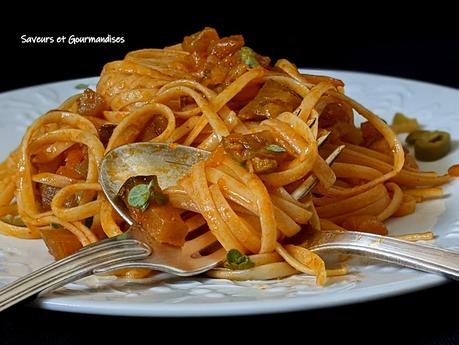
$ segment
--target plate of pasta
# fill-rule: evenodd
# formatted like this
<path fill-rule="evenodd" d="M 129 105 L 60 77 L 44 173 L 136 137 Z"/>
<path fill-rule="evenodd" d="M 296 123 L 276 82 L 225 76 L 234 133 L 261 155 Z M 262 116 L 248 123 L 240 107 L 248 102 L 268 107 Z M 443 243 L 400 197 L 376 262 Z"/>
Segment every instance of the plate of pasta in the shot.
<path fill-rule="evenodd" d="M 307 237 L 323 229 L 354 230 L 421 241 L 459 251 L 459 183 L 453 178 L 458 175 L 459 101 L 459 90 L 422 82 L 364 73 L 299 69 L 285 58 L 274 62 L 248 47 L 240 34 L 221 38 L 213 28 L 206 28 L 177 44 L 161 49 L 146 49 L 130 52 L 121 60 L 106 63 L 100 76 L 30 87 L 0 94 L 0 153 L 3 161 L 0 165 L 0 286 L 56 260 L 66 257 L 86 245 L 124 233 L 128 226 L 105 199 L 98 182 L 98 166 L 105 153 L 125 144 L 148 141 L 193 146 L 210 152 L 210 158 L 195 165 L 175 186 L 162 189 L 155 177 L 135 182 L 126 193 L 125 203 L 143 229 L 161 243 L 181 248 L 186 240 L 195 239 L 209 250 L 227 252 L 222 264 L 205 275 L 182 278 L 143 269 L 127 269 L 112 275 L 91 276 L 39 297 L 33 304 L 46 309 L 101 314 L 143 316 L 198 316 L 254 314 L 302 310 L 365 301 L 442 284 L 445 278 L 373 261 L 340 256 L 323 258 L 307 249 Z M 319 182 L 305 194 L 297 192 L 312 176 Z M 333 164 L 327 164 L 327 157 L 338 147 L 345 146 Z"/>

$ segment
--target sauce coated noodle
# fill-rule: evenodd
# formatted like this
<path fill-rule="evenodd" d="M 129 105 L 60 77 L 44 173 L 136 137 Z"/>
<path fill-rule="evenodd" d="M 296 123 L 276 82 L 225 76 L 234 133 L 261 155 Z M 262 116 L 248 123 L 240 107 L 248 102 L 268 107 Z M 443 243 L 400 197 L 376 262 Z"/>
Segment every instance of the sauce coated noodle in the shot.
<path fill-rule="evenodd" d="M 448 182 L 450 176 L 421 172 L 416 168 L 389 126 L 373 113 L 345 95 L 343 82 L 330 77 L 301 74 L 290 61 L 283 59 L 272 65 L 269 58 L 258 54 L 246 46 L 242 36 L 219 37 L 215 29 L 207 28 L 185 38 L 182 43 L 162 49 L 145 49 L 128 53 L 124 59 L 105 64 L 95 91 L 89 89 L 66 100 L 60 107 L 41 116 L 27 130 L 20 145 L 0 166 L 0 233 L 23 238 L 43 238 L 56 260 L 100 239 L 121 234 L 127 227 L 104 198 L 97 180 L 99 163 L 105 152 L 123 144 L 140 141 L 176 143 L 213 151 L 211 158 L 192 167 L 191 172 L 174 187 L 163 191 L 169 201 L 165 206 L 149 202 L 147 213 L 138 217 L 157 240 L 175 245 L 182 245 L 186 237 L 199 238 L 201 244 L 217 243 L 227 251 L 237 249 L 241 255 L 236 260 L 252 263 L 235 270 L 223 268 L 210 271 L 211 276 L 229 279 L 273 279 L 301 272 L 315 276 L 318 284 L 325 284 L 327 275 L 346 274 L 346 269 L 326 270 L 323 259 L 300 245 L 308 233 L 325 229 L 350 229 L 387 235 L 384 220 L 415 212 L 416 204 L 425 198 L 441 195 L 438 186 Z M 311 194 L 298 201 L 289 194 L 312 173 L 321 181 Z M 347 145 L 333 166 L 329 167 L 323 159 L 341 144 Z M 130 270 L 124 273 L 138 278 L 148 274 L 147 270 Z M 319 147 L 316 140 L 327 131 L 332 132 L 326 143 Z M 355 113 L 366 119 L 360 128 L 353 123 Z"/>

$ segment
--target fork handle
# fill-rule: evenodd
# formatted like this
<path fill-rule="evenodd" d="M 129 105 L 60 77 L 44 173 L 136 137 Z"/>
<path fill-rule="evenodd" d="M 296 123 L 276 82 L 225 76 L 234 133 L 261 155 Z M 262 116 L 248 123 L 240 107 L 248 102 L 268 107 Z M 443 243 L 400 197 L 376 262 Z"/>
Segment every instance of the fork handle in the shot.
<path fill-rule="evenodd" d="M 324 231 L 325 236 L 321 242 L 309 248 L 315 252 L 324 251 L 337 251 L 342 253 L 362 255 L 368 257 L 427 272 L 441 274 L 453 279 L 459 280 L 459 252 L 411 242 L 394 238 L 358 232 L 348 231 L 342 232 Z"/>
<path fill-rule="evenodd" d="M 99 269 L 111 265 L 135 259 L 141 259 L 147 257 L 150 253 L 150 248 L 137 240 L 129 239 L 109 239 L 83 248 L 74 254 L 50 264 L 23 277 L 3 287 L 0 291 L 0 311 L 5 309 L 23 300 L 40 293 L 48 292 L 78 279 L 91 275 L 95 269 Z"/>

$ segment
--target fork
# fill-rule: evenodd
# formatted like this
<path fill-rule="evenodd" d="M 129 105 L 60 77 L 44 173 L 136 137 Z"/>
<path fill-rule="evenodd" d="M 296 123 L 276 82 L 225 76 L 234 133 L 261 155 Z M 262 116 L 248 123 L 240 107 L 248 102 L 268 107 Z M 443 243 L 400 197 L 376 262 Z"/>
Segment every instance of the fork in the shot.
<path fill-rule="evenodd" d="M 441 274 L 453 279 L 459 280 L 459 252 L 449 250 L 432 246 L 415 243 L 394 238 L 367 233 L 352 231 L 328 230 L 323 230 L 314 234 L 303 245 L 312 251 L 323 254 L 328 252 L 345 254 L 362 255 L 368 258 L 378 260 L 427 272 Z M 309 194 L 318 183 L 318 179 L 315 175 L 311 174 L 291 194 L 294 199 L 298 200 Z M 325 160 L 328 165 L 332 164 L 343 150 L 346 146 L 342 145 L 336 148 Z M 317 142 L 322 144 L 323 140 Z"/>
<path fill-rule="evenodd" d="M 160 186 L 164 188 L 175 184 L 178 179 L 186 173 L 193 164 L 208 157 L 210 152 L 179 145 L 175 146 L 166 144 L 136 143 L 117 148 L 108 153 L 101 162 L 99 180 L 108 200 L 130 226 L 129 230 L 118 236 L 86 246 L 74 254 L 50 264 L 7 285 L 0 289 L 0 311 L 36 294 L 49 292 L 68 283 L 95 273 L 104 273 L 126 268 L 148 268 L 183 276 L 197 275 L 213 268 L 224 258 L 225 252 L 223 248 L 216 248 L 213 252 L 207 248 L 217 240 L 209 231 L 193 239 L 189 240 L 180 248 L 160 243 L 149 237 L 135 224 L 126 211 L 122 202 L 117 197 L 118 190 L 129 177 L 141 175 L 157 175 Z"/>

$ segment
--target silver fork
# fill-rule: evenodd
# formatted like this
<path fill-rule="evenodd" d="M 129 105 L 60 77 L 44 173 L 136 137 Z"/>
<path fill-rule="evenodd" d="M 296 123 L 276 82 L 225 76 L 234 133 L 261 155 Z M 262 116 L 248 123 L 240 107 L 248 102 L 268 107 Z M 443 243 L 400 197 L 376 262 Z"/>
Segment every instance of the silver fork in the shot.
<path fill-rule="evenodd" d="M 319 253 L 337 253 L 359 255 L 378 260 L 427 272 L 441 274 L 453 279 L 459 280 L 459 253 L 454 251 L 417 243 L 410 242 L 394 238 L 361 232 L 332 230 L 327 230 L 315 233 L 304 245 L 310 250 Z M 310 175 L 304 182 L 294 190 L 291 194 L 294 199 L 299 200 L 311 192 L 318 182 L 318 178 L 314 175 Z M 331 165 L 346 146 L 342 145 L 336 148 L 326 159 L 326 164 Z"/>
<path fill-rule="evenodd" d="M 177 180 L 186 173 L 193 164 L 208 157 L 209 152 L 184 146 L 174 146 L 166 144 L 136 143 L 117 148 L 107 154 L 101 162 L 99 180 L 108 200 L 130 226 L 129 230 L 120 235 L 85 247 L 74 254 L 50 264 L 19 279 L 0 289 L 0 311 L 36 294 L 48 292 L 83 277 L 96 273 L 103 273 L 125 268 L 148 268 L 171 273 L 180 276 L 188 276 L 200 274 L 213 268 L 224 258 L 225 252 L 223 248 L 212 251 L 200 252 L 216 241 L 209 231 L 187 242 L 180 248 L 158 243 L 151 238 L 146 238 L 145 234 L 132 220 L 117 197 L 121 185 L 131 176 L 146 175 L 157 175 L 162 189 L 175 184 Z"/>

